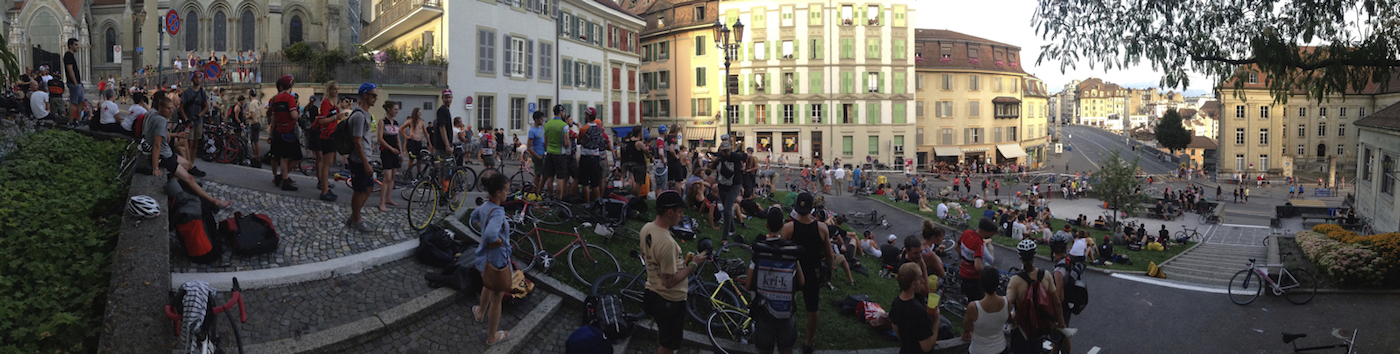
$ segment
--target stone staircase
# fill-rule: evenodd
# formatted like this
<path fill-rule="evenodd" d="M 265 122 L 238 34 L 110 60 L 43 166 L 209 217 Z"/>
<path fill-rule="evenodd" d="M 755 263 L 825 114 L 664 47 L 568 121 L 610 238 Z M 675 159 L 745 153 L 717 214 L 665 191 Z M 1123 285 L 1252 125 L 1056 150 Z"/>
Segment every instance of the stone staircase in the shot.
<path fill-rule="evenodd" d="M 1228 245 L 1204 243 L 1168 262 L 1164 263 L 1161 267 L 1168 279 L 1190 282 L 1210 286 L 1226 287 L 1232 276 L 1239 271 L 1245 269 L 1248 259 L 1253 258 L 1260 263 L 1268 261 L 1268 248 L 1262 245 L 1256 246 Z"/>

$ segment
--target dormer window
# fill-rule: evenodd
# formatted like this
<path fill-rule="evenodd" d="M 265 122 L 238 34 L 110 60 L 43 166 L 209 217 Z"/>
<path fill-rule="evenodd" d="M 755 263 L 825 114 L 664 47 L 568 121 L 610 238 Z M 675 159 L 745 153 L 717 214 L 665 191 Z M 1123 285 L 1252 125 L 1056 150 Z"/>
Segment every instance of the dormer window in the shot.
<path fill-rule="evenodd" d="M 665 16 L 661 15 L 658 15 L 657 20 L 657 27 L 664 27 L 665 25 Z"/>

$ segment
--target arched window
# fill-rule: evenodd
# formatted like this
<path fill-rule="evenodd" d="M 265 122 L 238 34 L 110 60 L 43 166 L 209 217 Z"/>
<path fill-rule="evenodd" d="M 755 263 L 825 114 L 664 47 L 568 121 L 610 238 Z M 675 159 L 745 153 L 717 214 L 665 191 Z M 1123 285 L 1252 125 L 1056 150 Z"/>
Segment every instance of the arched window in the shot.
<path fill-rule="evenodd" d="M 198 24 L 199 20 L 195 12 L 191 9 L 184 18 L 180 19 L 185 23 L 185 28 L 182 30 L 185 37 L 185 50 L 199 50 L 199 31 Z"/>
<path fill-rule="evenodd" d="M 39 47 L 43 50 L 54 53 L 61 53 L 67 49 L 60 42 L 60 36 L 61 28 L 56 17 L 51 13 L 47 11 L 39 11 L 33 18 L 30 23 L 28 32 L 30 40 L 30 45 Z"/>
<path fill-rule="evenodd" d="M 222 10 L 215 13 L 213 25 L 213 50 L 218 51 L 227 51 L 227 19 L 225 14 Z"/>
<path fill-rule="evenodd" d="M 106 48 L 105 46 L 106 58 L 106 63 L 115 63 L 115 55 L 113 50 L 117 43 L 116 30 L 110 27 L 105 30 Z"/>
<path fill-rule="evenodd" d="M 255 26 L 255 21 L 253 13 L 251 10 L 245 10 L 240 18 L 240 51 L 254 50 L 255 35 L 256 31 Z"/>
<path fill-rule="evenodd" d="M 303 35 L 303 31 L 302 20 L 300 16 L 293 16 L 290 22 L 289 38 L 291 43 L 296 43 L 304 41 Z"/>

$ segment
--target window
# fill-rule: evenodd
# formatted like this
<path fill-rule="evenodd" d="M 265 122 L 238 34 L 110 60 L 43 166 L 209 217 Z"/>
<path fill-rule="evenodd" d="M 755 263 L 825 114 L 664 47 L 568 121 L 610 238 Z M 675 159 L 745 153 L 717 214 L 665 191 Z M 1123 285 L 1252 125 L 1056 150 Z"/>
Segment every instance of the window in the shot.
<path fill-rule="evenodd" d="M 822 48 L 823 40 L 819 39 L 812 39 L 809 48 L 810 55 L 809 59 L 822 59 Z"/>
<path fill-rule="evenodd" d="M 766 75 L 762 73 L 758 73 L 753 75 L 753 80 L 754 90 L 760 93 L 764 93 L 767 80 L 766 79 Z"/>
<path fill-rule="evenodd" d="M 1305 153 L 1305 146 L 1301 144 L 1300 144 L 1298 145 L 1297 146 L 1297 155 L 1302 156 L 1304 156 L 1306 152 Z"/>
<path fill-rule="evenodd" d="M 799 137 L 797 132 L 785 132 L 781 134 L 782 138 L 782 152 L 798 152 L 798 141 Z"/>
<path fill-rule="evenodd" d="M 492 116 L 494 104 L 494 96 L 481 96 L 477 97 L 478 108 L 477 109 L 477 127 L 488 127 L 492 126 L 493 116 Z"/>
<path fill-rule="evenodd" d="M 789 94 L 795 93 L 795 73 L 789 72 L 787 73 L 783 73 L 783 83 L 784 93 Z"/>
<path fill-rule="evenodd" d="M 694 7 L 694 19 L 698 22 L 702 22 L 706 20 L 706 14 L 705 7 L 702 5 Z"/>
<path fill-rule="evenodd" d="M 950 128 L 941 129 L 940 138 L 940 145 L 950 145 L 954 144 L 952 135 L 954 130 Z"/>
<path fill-rule="evenodd" d="M 105 50 L 106 54 L 106 63 L 115 63 L 115 54 L 113 50 L 112 51 L 113 46 L 117 45 L 117 39 L 116 32 L 114 28 L 109 27 L 105 31 L 106 46 L 107 50 Z M 222 17 L 222 11 L 218 14 Z"/>
<path fill-rule="evenodd" d="M 1267 171 L 1269 170 L 1268 166 L 1268 162 L 1269 160 L 1267 155 L 1260 154 L 1259 159 L 1259 170 L 1262 171 Z"/>
<path fill-rule="evenodd" d="M 256 34 L 256 27 L 255 18 L 251 10 L 245 10 L 240 18 L 240 42 L 239 51 L 254 50 Z"/>
<path fill-rule="evenodd" d="M 710 110 L 711 106 L 711 98 L 698 98 L 694 99 L 693 108 L 695 112 L 694 112 L 693 116 L 700 117 L 707 117 L 711 114 Z"/>
<path fill-rule="evenodd" d="M 767 52 L 766 43 L 761 41 L 759 42 L 753 43 L 753 54 L 754 60 L 766 60 L 765 56 Z"/>
<path fill-rule="evenodd" d="M 1248 83 L 1253 84 L 1257 84 L 1258 82 L 1258 73 L 1252 72 L 1251 71 L 1248 75 Z"/>
<path fill-rule="evenodd" d="M 670 101 L 668 100 L 659 100 L 658 115 L 661 117 L 669 117 L 671 116 L 669 111 Z"/>
<path fill-rule="evenodd" d="M 793 41 L 782 41 L 782 59 L 795 59 L 794 52 Z"/>
<path fill-rule="evenodd" d="M 1341 117 L 1346 117 L 1347 115 L 1347 111 L 1346 107 L 1342 107 L 1338 108 L 1338 116 Z"/>
<path fill-rule="evenodd" d="M 511 116 L 510 129 L 515 130 L 519 130 L 523 128 L 523 124 L 525 112 L 525 99 L 517 97 L 515 98 L 511 98 Z"/>
<path fill-rule="evenodd" d="M 1340 137 L 1345 137 L 1346 128 L 1346 124 L 1340 124 L 1338 127 L 1338 131 L 1337 135 Z"/>
<path fill-rule="evenodd" d="M 793 104 L 784 104 L 782 108 L 783 110 L 783 124 L 791 124 L 795 123 L 795 109 Z"/>
<path fill-rule="evenodd" d="M 1242 154 L 1237 154 L 1235 157 L 1236 171 L 1243 171 L 1245 170 L 1244 159 L 1244 155 Z"/>
<path fill-rule="evenodd" d="M 875 72 L 869 72 L 866 77 L 867 87 L 867 93 L 880 93 L 880 78 L 879 73 Z"/>
<path fill-rule="evenodd" d="M 952 90 L 953 83 L 952 82 L 954 77 L 950 74 L 942 74 L 942 90 Z"/>
<path fill-rule="evenodd" d="M 1319 123 L 1318 126 L 1318 137 L 1322 137 L 1326 136 L 1326 123 Z"/>
<path fill-rule="evenodd" d="M 1259 145 L 1268 145 L 1268 129 L 1260 129 L 1259 132 Z"/>
<path fill-rule="evenodd" d="M 781 22 L 781 26 L 785 27 L 789 27 L 794 26 L 795 19 L 794 8 L 790 7 L 782 7 Z"/>
<path fill-rule="evenodd" d="M 954 116 L 953 110 L 952 101 L 941 101 L 935 103 L 936 109 L 936 117 L 945 118 Z"/>
<path fill-rule="evenodd" d="M 553 53 L 553 44 L 539 43 L 539 70 L 538 77 L 543 80 L 553 80 L 553 66 L 554 62 Z M 546 109 L 547 106 L 544 106 L 540 109 Z"/>
<path fill-rule="evenodd" d="M 213 50 L 218 51 L 227 51 L 227 29 L 228 23 L 226 15 L 222 10 L 215 13 L 213 24 L 214 31 L 213 36 Z M 110 49 L 112 44 L 116 41 L 109 41 L 108 49 Z"/>
<path fill-rule="evenodd" d="M 663 15 L 658 15 L 657 20 L 657 27 L 665 27 L 665 16 Z"/>
<path fill-rule="evenodd" d="M 973 102 L 969 102 L 969 106 L 968 117 L 980 117 L 980 102 L 976 101 L 971 101 Z"/>
<path fill-rule="evenodd" d="M 853 13 L 853 7 L 850 5 L 843 5 L 841 9 L 841 14 L 840 14 L 843 26 L 851 26 L 854 24 Z"/>
<path fill-rule="evenodd" d="M 526 41 L 521 38 L 511 37 L 509 45 L 506 60 L 508 64 L 507 76 L 514 77 L 525 77 L 525 47 Z"/>
<path fill-rule="evenodd" d="M 185 23 L 185 28 L 181 31 L 184 33 L 186 50 L 199 50 L 199 30 L 198 26 L 200 21 L 197 15 L 194 11 L 189 11 L 184 18 L 179 19 Z M 302 24 L 300 16 L 292 16 L 290 36 L 292 43 L 302 42 L 301 28 Z"/>
<path fill-rule="evenodd" d="M 1301 124 L 1298 125 L 1297 137 L 1301 138 L 1305 137 L 1305 126 L 1307 125 Z"/>
<path fill-rule="evenodd" d="M 728 75 L 728 94 L 735 95 L 739 94 L 739 80 L 738 75 Z"/>
<path fill-rule="evenodd" d="M 659 42 L 658 58 L 662 60 L 669 59 L 669 55 L 668 42 Z"/>
<path fill-rule="evenodd" d="M 562 13 L 560 17 L 560 21 L 561 25 L 560 27 L 561 37 L 566 38 L 571 38 L 573 29 L 576 25 L 575 20 L 571 14 L 567 13 Z"/>
<path fill-rule="evenodd" d="M 740 124 L 739 117 L 739 106 L 735 105 L 732 105 L 727 107 L 727 113 L 730 124 Z"/>
<path fill-rule="evenodd" d="M 1307 115 L 1307 107 L 1299 107 L 1298 112 L 1298 117 L 1306 117 Z"/>
<path fill-rule="evenodd" d="M 994 130 L 994 137 L 993 142 L 996 143 L 1000 143 L 1004 140 L 1002 140 L 1002 136 L 1003 128 L 1001 127 L 995 127 Z"/>
<path fill-rule="evenodd" d="M 695 70 L 695 86 L 700 87 L 706 87 L 707 83 L 706 67 L 697 67 Z"/>
<path fill-rule="evenodd" d="M 1338 144 L 1337 147 L 1337 155 L 1342 156 L 1340 155 L 1345 155 L 1345 150 L 1344 145 L 1340 144 Z"/>
<path fill-rule="evenodd" d="M 868 155 L 879 155 L 879 149 L 880 141 L 878 136 L 868 136 Z"/>
<path fill-rule="evenodd" d="M 495 74 L 495 32 L 491 30 L 478 29 L 478 52 L 477 73 Z"/>
<path fill-rule="evenodd" d="M 965 143 L 978 143 L 982 142 L 981 137 L 981 131 L 986 128 L 971 128 L 971 138 Z"/>
<path fill-rule="evenodd" d="M 706 50 L 709 44 L 706 40 L 706 36 L 698 36 L 694 38 L 695 44 L 695 56 L 702 56 L 706 55 Z"/>
<path fill-rule="evenodd" d="M 849 156 L 854 154 L 853 147 L 854 142 L 853 136 L 842 136 L 842 151 L 843 155 Z"/>
<path fill-rule="evenodd" d="M 841 124 L 850 124 L 854 122 L 855 109 L 854 104 L 842 104 L 841 106 L 842 110 L 841 115 L 842 120 Z"/>
<path fill-rule="evenodd" d="M 1319 107 L 1318 112 L 1318 117 L 1321 118 L 1325 119 L 1327 115 L 1327 108 L 1325 107 Z"/>
<path fill-rule="evenodd" d="M 1243 145 L 1245 142 L 1245 132 L 1244 128 L 1236 128 L 1235 135 L 1235 140 L 1237 145 Z"/>
<path fill-rule="evenodd" d="M 924 116 L 924 101 L 917 101 L 916 104 L 916 117 L 920 117 Z"/>
<path fill-rule="evenodd" d="M 1245 116 L 1245 106 L 1241 105 L 1237 105 L 1236 108 L 1236 118 L 1244 118 Z"/>
<path fill-rule="evenodd" d="M 1007 140 L 1011 142 L 1013 142 L 1018 141 L 1017 136 L 1017 127 L 1008 127 L 1008 131 Z"/>
<path fill-rule="evenodd" d="M 642 52 L 640 56 L 640 61 L 645 63 L 652 61 L 651 54 L 652 56 L 652 45 L 646 45 L 641 48 Z"/>
<path fill-rule="evenodd" d="M 1372 165 L 1373 163 L 1372 150 L 1369 148 L 1364 149 L 1363 162 L 1363 171 L 1360 177 L 1364 180 L 1369 181 L 1372 179 Z M 1300 144 L 1300 155 L 1302 155 L 1301 148 Z"/>
<path fill-rule="evenodd" d="M 823 124 L 823 104 L 811 104 L 809 109 L 811 113 L 810 122 L 813 124 Z"/>
<path fill-rule="evenodd" d="M 545 0 L 538 0 L 536 7 L 541 14 L 551 14 L 549 8 L 551 4 L 551 1 Z"/>
<path fill-rule="evenodd" d="M 974 91 L 979 90 L 979 75 L 969 75 L 969 90 L 973 90 Z"/>
<path fill-rule="evenodd" d="M 1359 108 L 1358 109 L 1358 117 L 1365 117 L 1365 113 L 1366 111 L 1365 107 L 1361 107 Z"/>
<path fill-rule="evenodd" d="M 916 90 L 923 90 L 924 88 L 923 79 L 924 75 L 922 74 L 915 74 L 916 84 Z"/>
<path fill-rule="evenodd" d="M 756 114 L 757 124 L 767 124 L 767 105 L 756 105 L 755 108 Z"/>
<path fill-rule="evenodd" d="M 665 89 L 669 88 L 669 71 L 663 71 L 656 73 L 660 75 L 658 75 L 658 88 Z"/>
<path fill-rule="evenodd" d="M 1260 114 L 1259 118 L 1263 119 L 1264 118 L 1269 118 L 1269 107 L 1267 106 L 1261 106 L 1260 109 Z"/>
<path fill-rule="evenodd" d="M 878 5 L 870 5 L 867 9 L 866 16 L 867 14 L 867 25 L 880 25 L 879 21 L 881 12 L 882 12 Z"/>
<path fill-rule="evenodd" d="M 1381 192 L 1387 194 L 1393 194 L 1395 179 L 1392 173 L 1394 169 L 1394 160 L 1388 153 L 1382 157 L 1381 172 L 1382 176 L 1381 185 Z"/>
<path fill-rule="evenodd" d="M 1003 88 L 1002 85 L 1002 78 L 998 77 L 992 77 L 991 81 L 993 85 L 993 91 L 997 92 L 1001 92 Z"/>
<path fill-rule="evenodd" d="M 614 27 L 609 27 L 609 37 L 608 46 L 611 48 L 618 48 L 618 33 L 619 29 Z M 698 52 L 697 55 L 701 55 Z"/>

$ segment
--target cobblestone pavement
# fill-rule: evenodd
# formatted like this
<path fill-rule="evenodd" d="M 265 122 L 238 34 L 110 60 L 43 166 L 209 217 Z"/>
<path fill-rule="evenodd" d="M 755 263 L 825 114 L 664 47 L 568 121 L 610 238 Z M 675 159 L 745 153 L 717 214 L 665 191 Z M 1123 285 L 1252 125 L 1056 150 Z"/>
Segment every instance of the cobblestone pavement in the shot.
<path fill-rule="evenodd" d="M 357 274 L 344 275 L 330 279 L 270 288 L 250 290 L 243 293 L 249 316 L 248 322 L 240 326 L 245 344 L 263 343 L 317 332 L 364 318 L 414 299 L 431 291 L 422 274 L 438 270 L 417 262 L 414 258 L 410 257 L 371 268 Z"/>
<path fill-rule="evenodd" d="M 481 353 L 490 348 L 485 344 L 487 328 L 485 323 L 475 323 L 471 311 L 472 306 L 478 303 L 475 294 L 467 294 L 438 312 L 431 313 L 404 327 L 347 350 L 348 353 Z M 508 331 L 511 336 L 528 334 L 512 331 L 518 322 L 537 306 L 549 294 L 537 288 L 523 303 L 506 305 L 502 311 L 500 329 Z M 533 338 L 530 345 L 556 345 L 552 348 L 561 348 L 569 333 L 565 331 L 562 337 Z M 577 324 L 577 321 L 548 320 L 547 325 L 559 323 Z M 560 332 L 551 330 L 538 333 L 555 333 Z M 561 349 L 546 353 L 561 353 Z M 557 315 L 553 319 L 563 318 Z"/>
<path fill-rule="evenodd" d="M 226 246 L 225 257 L 219 262 L 207 265 L 193 263 L 179 251 L 171 253 L 172 272 L 229 272 L 273 268 L 319 262 L 373 250 L 408 240 L 416 235 L 408 225 L 405 211 L 392 209 L 388 212 L 380 212 L 375 206 L 367 205 L 362 211 L 363 217 L 377 232 L 356 232 L 342 224 L 349 214 L 348 207 L 337 204 L 329 204 L 306 198 L 290 197 L 206 181 L 203 188 L 214 197 L 233 201 L 233 207 L 217 212 L 215 219 L 220 221 L 233 216 L 234 212 L 241 212 L 246 215 L 259 213 L 268 214 L 282 239 L 276 252 L 254 256 L 234 255 Z"/>

